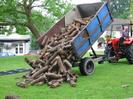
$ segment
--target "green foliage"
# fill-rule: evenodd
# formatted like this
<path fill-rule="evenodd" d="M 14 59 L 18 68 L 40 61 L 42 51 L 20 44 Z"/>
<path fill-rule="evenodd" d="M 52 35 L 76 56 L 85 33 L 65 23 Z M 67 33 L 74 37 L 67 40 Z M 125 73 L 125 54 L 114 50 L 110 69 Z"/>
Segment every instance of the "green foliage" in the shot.
<path fill-rule="evenodd" d="M 31 40 L 31 50 L 38 50 L 39 49 L 39 45 L 36 39 L 33 35 L 31 35 L 32 39 Z"/>
<path fill-rule="evenodd" d="M 133 22 L 133 0 L 131 0 L 130 9 L 130 15 L 131 13 L 130 17 Z"/>
<path fill-rule="evenodd" d="M 16 33 L 23 35 L 30 34 L 27 32 L 27 28 L 25 27 L 21 27 L 23 26 L 16 25 Z"/>
<path fill-rule="evenodd" d="M 63 16 L 61 15 L 63 15 L 67 12 L 72 8 L 72 4 L 68 3 L 67 5 L 68 0 L 45 0 L 44 2 L 47 6 L 47 11 L 52 15 L 55 17 L 59 18 Z"/>
<path fill-rule="evenodd" d="M 38 4 L 37 2 L 39 2 L 38 0 L 0 0 L 0 14 L 1 12 L 0 19 L 0 24 L 1 26 L 1 22 L 5 22 L 9 24 L 10 26 L 8 29 L 6 28 L 3 29 L 0 33 L 7 32 L 10 34 L 12 31 L 14 26 L 16 28 L 16 32 L 20 34 L 29 34 L 29 31 L 32 31 L 33 36 L 36 36 L 36 38 L 34 37 L 32 41 L 35 43 L 33 44 L 32 44 L 35 48 L 35 49 L 38 48 L 38 45 L 35 47 L 36 43 L 35 44 L 37 36 L 38 38 L 39 33 L 43 33 L 47 31 L 55 22 L 56 21 L 67 12 L 72 8 L 72 6 L 68 0 L 44 0 Z M 26 1 L 26 3 L 24 2 Z M 34 28 L 33 26 L 34 24 Z M 41 10 L 38 10 L 39 9 Z"/>
<path fill-rule="evenodd" d="M 53 17 L 49 16 L 42 16 L 42 14 L 40 12 L 34 11 L 32 13 L 32 20 L 34 20 L 34 24 L 35 24 L 40 33 L 47 31 L 55 21 Z"/>
<path fill-rule="evenodd" d="M 30 6 L 34 8 L 33 10 L 32 8 L 32 20 L 35 25 L 39 31 L 39 32 L 43 32 L 47 30 L 54 22 L 55 21 L 57 20 L 72 8 L 72 6 L 68 1 L 66 2 L 63 0 L 44 0 L 43 4 L 39 5 L 32 5 Z M 19 29 L 17 30 L 20 31 L 24 29 L 25 32 L 25 29 L 29 29 L 27 28 L 23 28 L 21 25 L 22 29 L 20 29 L 19 25 L 18 27 L 19 23 L 27 23 L 28 19 L 27 21 L 26 11 L 25 13 L 24 8 L 22 5 L 24 0 L 21 1 L 21 2 L 17 0 L 1 0 L 0 3 L 0 8 L 1 6 L 0 13 L 3 13 L 0 16 L 0 22 L 9 22 L 16 23 L 15 27 Z M 41 12 L 39 11 L 35 9 L 35 8 L 39 8 L 43 11 Z M 37 0 L 32 0 L 30 1 L 39 1 Z M 42 13 L 47 13 L 44 15 L 42 15 Z M 26 0 L 28 1 L 31 2 L 29 1 L 31 0 Z"/>
<path fill-rule="evenodd" d="M 15 0 L 2 0 L 0 5 L 1 9 L 0 8 L 0 13 L 2 13 L 0 17 L 0 22 L 4 22 L 2 21 L 7 22 L 13 22 L 13 23 L 17 22 L 18 23 L 22 21 L 26 21 L 26 16 L 23 14 L 19 12 L 19 8 L 20 9 L 18 5 L 16 4 L 19 3 Z"/>
<path fill-rule="evenodd" d="M 114 17 L 121 18 L 129 18 L 130 14 L 130 2 L 131 4 L 130 0 L 110 0 L 112 1 L 112 5 L 111 5 L 113 8 L 113 13 Z"/>
<path fill-rule="evenodd" d="M 125 18 L 123 19 L 129 18 L 131 13 L 130 12 L 131 8 L 130 10 L 130 5 L 132 4 L 131 0 L 109 0 L 109 2 L 112 12 L 113 17 L 116 18 Z M 105 1 L 107 0 L 103 0 L 101 1 Z"/>

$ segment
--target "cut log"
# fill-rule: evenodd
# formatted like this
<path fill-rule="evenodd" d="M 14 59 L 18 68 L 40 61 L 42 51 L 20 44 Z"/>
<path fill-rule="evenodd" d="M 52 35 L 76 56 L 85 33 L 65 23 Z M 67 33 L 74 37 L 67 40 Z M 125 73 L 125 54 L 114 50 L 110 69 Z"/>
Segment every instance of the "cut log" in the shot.
<path fill-rule="evenodd" d="M 36 65 L 33 65 L 34 61 L 31 60 L 27 58 L 25 58 L 26 63 L 34 69 L 36 68 Z"/>
<path fill-rule="evenodd" d="M 36 79 L 31 82 L 31 85 L 33 85 L 39 82 L 46 82 L 47 80 L 46 76 L 44 75 L 42 76 L 40 76 L 40 77 Z"/>
<path fill-rule="evenodd" d="M 81 24 L 83 25 L 86 25 L 86 21 L 85 23 L 82 19 L 75 19 L 75 24 L 76 22 Z"/>
<path fill-rule="evenodd" d="M 58 65 L 61 73 L 66 73 L 66 68 L 64 66 L 60 56 L 58 56 L 56 57 L 57 63 Z"/>
<path fill-rule="evenodd" d="M 48 41 L 48 36 L 47 38 L 46 34 L 41 44 L 43 46 L 45 46 Z"/>
<path fill-rule="evenodd" d="M 61 85 L 61 83 L 57 80 L 53 80 L 48 83 L 48 84 L 51 88 L 55 88 Z"/>
<path fill-rule="evenodd" d="M 42 73 L 47 71 L 48 70 L 48 66 L 46 66 L 40 69 L 35 73 L 31 76 L 31 79 L 34 79 L 35 78 Z"/>
<path fill-rule="evenodd" d="M 48 40 L 47 40 L 42 51 L 42 53 L 40 57 L 41 58 L 44 56 L 47 49 Z"/>
<path fill-rule="evenodd" d="M 76 87 L 76 84 L 74 80 L 70 80 L 69 82 L 72 87 Z"/>
<path fill-rule="evenodd" d="M 63 61 L 65 65 L 67 70 L 71 70 L 72 66 L 72 65 L 69 61 L 65 59 L 64 61 Z"/>
<path fill-rule="evenodd" d="M 63 82 L 67 82 L 73 87 L 77 86 L 76 85 L 77 78 L 78 76 L 74 73 L 72 71 L 72 64 L 77 61 L 77 59 L 73 51 L 72 44 L 73 39 L 77 36 L 78 32 L 85 27 L 85 26 L 90 19 L 88 18 L 81 18 L 73 21 L 72 24 L 69 25 L 63 28 L 62 28 L 60 32 L 53 35 L 53 37 L 48 38 L 47 34 L 43 35 L 43 37 L 39 39 L 39 41 L 43 48 L 39 54 L 39 59 L 35 60 L 31 60 L 26 58 L 25 60 L 32 68 L 32 70 L 27 74 L 24 77 L 25 80 L 18 83 L 16 84 L 19 86 L 24 88 L 29 86 L 27 85 L 41 85 L 47 83 L 49 87 L 54 88 L 60 86 Z M 86 39 L 90 36 L 86 34 L 82 36 Z"/>
<path fill-rule="evenodd" d="M 52 79 L 58 79 L 62 78 L 62 75 L 58 74 L 50 73 L 45 73 L 46 77 Z"/>
<path fill-rule="evenodd" d="M 46 65 L 47 65 L 59 54 L 60 50 L 57 50 L 48 60 L 46 63 Z"/>

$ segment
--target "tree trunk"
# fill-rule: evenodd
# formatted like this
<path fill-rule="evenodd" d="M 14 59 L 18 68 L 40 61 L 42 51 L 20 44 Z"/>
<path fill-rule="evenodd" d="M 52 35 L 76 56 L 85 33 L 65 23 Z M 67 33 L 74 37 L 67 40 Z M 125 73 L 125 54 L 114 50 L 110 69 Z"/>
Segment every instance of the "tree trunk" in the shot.
<path fill-rule="evenodd" d="M 36 27 L 33 23 L 34 22 L 30 22 L 29 21 L 28 26 L 29 29 L 36 38 L 37 40 L 40 36 L 39 32 Z"/>
<path fill-rule="evenodd" d="M 31 2 L 29 0 L 29 4 L 27 4 L 27 0 L 23 0 L 23 4 L 24 8 L 27 18 L 27 26 L 34 36 L 38 39 L 40 37 L 39 32 L 37 29 L 37 28 L 34 23 L 32 19 L 32 11 L 31 13 L 32 8 L 30 4 Z"/>

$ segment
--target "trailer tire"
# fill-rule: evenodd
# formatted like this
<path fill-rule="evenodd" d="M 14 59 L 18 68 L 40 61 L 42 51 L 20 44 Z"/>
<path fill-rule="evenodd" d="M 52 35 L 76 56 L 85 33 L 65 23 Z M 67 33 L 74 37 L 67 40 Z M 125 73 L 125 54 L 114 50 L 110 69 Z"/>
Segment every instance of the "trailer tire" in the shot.
<path fill-rule="evenodd" d="M 81 59 L 81 61 L 79 65 L 79 68 L 82 75 L 90 75 L 94 72 L 95 68 L 94 61 L 93 63 L 92 59 L 84 58 L 85 59 Z"/>
<path fill-rule="evenodd" d="M 126 53 L 126 57 L 129 63 L 129 64 L 133 64 L 133 44 L 131 44 L 131 45 L 127 47 Z"/>

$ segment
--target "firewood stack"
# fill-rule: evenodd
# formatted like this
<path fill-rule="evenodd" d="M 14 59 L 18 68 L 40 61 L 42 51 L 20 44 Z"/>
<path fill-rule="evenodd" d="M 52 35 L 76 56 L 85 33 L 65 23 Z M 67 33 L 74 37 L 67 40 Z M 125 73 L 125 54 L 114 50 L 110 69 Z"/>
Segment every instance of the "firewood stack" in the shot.
<path fill-rule="evenodd" d="M 78 33 L 79 31 L 83 29 L 88 22 L 89 22 L 90 18 L 81 18 L 83 19 L 78 19 L 74 20 L 74 22 L 68 26 L 67 26 L 64 28 L 62 28 L 60 33 L 56 34 L 51 38 L 49 39 L 46 35 L 44 38 L 42 42 L 43 48 L 40 53 L 39 56 L 38 60 L 31 60 L 26 58 L 25 60 L 32 68 L 32 69 L 28 74 L 24 75 L 25 79 L 24 80 L 17 83 L 18 86 L 22 87 L 26 87 L 29 85 L 41 85 L 47 83 L 48 85 L 49 86 L 53 88 L 60 86 L 63 82 L 68 82 L 73 88 L 74 86 L 75 88 L 78 75 L 74 73 L 71 69 L 72 67 L 72 63 L 76 60 L 77 60 L 73 52 L 72 48 L 71 43 L 73 39 Z"/>

